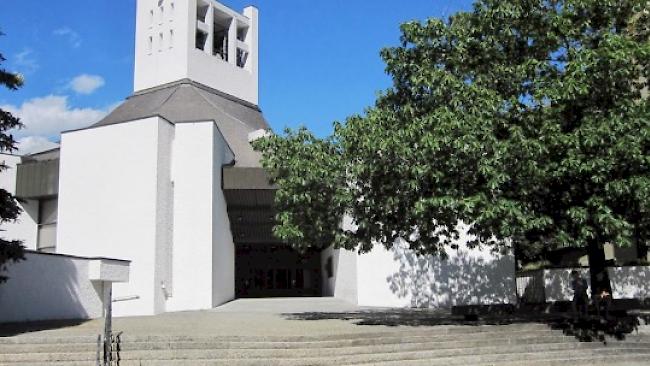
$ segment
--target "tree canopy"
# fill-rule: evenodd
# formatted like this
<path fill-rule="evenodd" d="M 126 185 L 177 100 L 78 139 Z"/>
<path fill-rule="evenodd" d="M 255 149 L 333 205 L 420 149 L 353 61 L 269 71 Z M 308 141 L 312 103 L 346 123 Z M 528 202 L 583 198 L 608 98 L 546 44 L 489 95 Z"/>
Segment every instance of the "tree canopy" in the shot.
<path fill-rule="evenodd" d="M 16 129 L 21 128 L 22 124 L 19 119 L 8 112 L 0 109 L 0 153 L 13 153 L 16 149 L 16 142 L 10 131 Z M 24 259 L 22 242 L 19 240 L 11 240 L 0 237 L 0 283 L 6 281 L 7 277 L 1 274 L 6 268 L 6 264 L 11 261 L 14 262 Z M 0 224 L 6 223 L 15 220 L 21 212 L 16 199 L 12 194 L 3 189 L 0 189 Z M 21 76 L 10 72 L 0 67 L 0 85 L 4 86 L 10 90 L 16 90 L 22 85 L 23 81 Z M 4 161 L 0 161 L 0 172 L 8 168 L 4 163 Z M 0 65 L 6 60 L 0 53 Z"/>
<path fill-rule="evenodd" d="M 479 0 L 470 12 L 459 12 L 448 18 L 406 22 L 401 27 L 401 45 L 380 51 L 394 85 L 380 95 L 375 105 L 335 126 L 334 136 L 321 141 L 295 139 L 294 133 L 272 137 L 275 143 L 261 144 L 264 165 L 280 185 L 278 234 L 285 239 L 309 234 L 305 231 L 289 233 L 305 226 L 296 222 L 307 204 L 317 202 L 310 214 L 329 225 L 316 228 L 318 236 L 302 243 L 313 243 L 326 236 L 337 237 L 336 245 L 367 251 L 377 242 L 389 247 L 400 237 L 417 253 L 444 255 L 461 233 L 458 222 L 470 223 L 471 246 L 486 246 L 498 250 L 515 244 L 523 248 L 589 247 L 592 267 L 603 260 L 602 243 L 609 242 L 622 246 L 648 242 L 650 231 L 650 105 L 646 94 L 650 78 L 650 6 L 647 0 L 608 1 L 604 0 Z M 317 190 L 318 184 L 284 185 L 285 181 L 299 182 L 300 162 L 307 161 L 324 178 L 336 176 L 337 189 Z M 345 212 L 353 217 L 358 230 L 349 232 L 319 216 L 338 215 L 339 221 Z M 309 157 L 310 145 L 326 144 L 336 154 Z M 333 196 L 332 210 L 323 210 Z M 299 159 L 291 151 L 302 151 Z M 602 268 L 591 276 L 603 274 Z"/>

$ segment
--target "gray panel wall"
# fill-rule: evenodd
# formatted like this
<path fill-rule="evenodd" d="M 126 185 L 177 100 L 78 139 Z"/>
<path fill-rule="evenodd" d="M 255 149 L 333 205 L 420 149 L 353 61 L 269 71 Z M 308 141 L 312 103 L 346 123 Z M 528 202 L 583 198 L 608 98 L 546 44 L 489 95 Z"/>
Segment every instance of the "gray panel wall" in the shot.
<path fill-rule="evenodd" d="M 29 162 L 17 165 L 16 195 L 21 198 L 32 199 L 37 198 L 50 197 L 58 195 L 59 167 L 59 159 L 43 161 Z"/>

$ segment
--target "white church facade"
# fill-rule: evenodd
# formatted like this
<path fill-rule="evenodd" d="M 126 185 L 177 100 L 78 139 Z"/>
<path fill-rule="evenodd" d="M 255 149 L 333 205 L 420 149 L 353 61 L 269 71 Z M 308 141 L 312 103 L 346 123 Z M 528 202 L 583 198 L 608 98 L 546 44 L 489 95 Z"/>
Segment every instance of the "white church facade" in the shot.
<path fill-rule="evenodd" d="M 268 183 L 259 155 L 249 142 L 271 130 L 258 105 L 258 10 L 251 6 L 238 13 L 213 0 L 137 0 L 134 93 L 102 120 L 86 128 L 62 132 L 60 148 L 28 156 L 0 155 L 10 169 L 0 173 L 2 187 L 22 198 L 23 212 L 18 221 L 4 226 L 3 237 L 23 240 L 30 253 L 28 260 L 12 266 L 24 266 L 22 272 L 38 277 L 38 271 L 29 271 L 30 259 L 44 253 L 72 257 L 128 260 L 128 280 L 114 281 L 112 287 L 115 316 L 150 315 L 173 311 L 208 309 L 240 297 L 291 296 L 334 296 L 362 306 L 450 307 L 454 305 L 515 303 L 514 257 L 463 248 L 451 254 L 447 261 L 415 255 L 397 245 L 393 252 L 378 248 L 367 254 L 327 249 L 300 255 L 272 236 L 274 187 Z M 62 317 L 55 314 L 48 316 L 21 316 L 19 311 L 11 320 Z M 8 304 L 2 301 L 4 287 L 0 285 L 0 309 Z M 22 280 L 15 276 L 9 282 Z"/>

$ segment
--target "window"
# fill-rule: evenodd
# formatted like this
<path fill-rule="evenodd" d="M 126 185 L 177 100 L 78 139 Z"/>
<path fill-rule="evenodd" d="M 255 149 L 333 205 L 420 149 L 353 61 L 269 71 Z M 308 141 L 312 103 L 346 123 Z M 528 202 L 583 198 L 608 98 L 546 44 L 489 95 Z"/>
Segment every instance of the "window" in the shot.
<path fill-rule="evenodd" d="M 197 29 L 195 41 L 195 46 L 196 48 L 201 50 L 205 50 L 206 42 L 207 42 L 208 34 L 202 31 L 198 30 Z"/>
<path fill-rule="evenodd" d="M 39 203 L 38 231 L 37 236 L 37 251 L 55 252 L 56 242 L 57 216 L 58 199 L 54 198 L 54 199 L 41 200 Z"/>
<path fill-rule="evenodd" d="M 153 43 L 153 37 L 149 36 L 148 38 L 147 53 L 150 54 L 152 53 Z"/>
<path fill-rule="evenodd" d="M 228 45 L 229 41 L 228 37 L 229 29 L 229 21 L 225 21 L 221 22 L 215 21 L 213 27 L 213 55 L 218 57 L 225 61 L 228 61 Z"/>
<path fill-rule="evenodd" d="M 163 33 L 159 33 L 159 40 L 158 51 L 161 52 L 163 48 L 163 46 L 164 38 Z"/>
<path fill-rule="evenodd" d="M 238 48 L 237 50 L 237 54 L 236 65 L 241 68 L 244 68 L 246 65 L 248 56 L 248 52 L 242 49 Z"/>
<path fill-rule="evenodd" d="M 242 42 L 245 42 L 248 31 L 248 27 L 238 27 L 237 30 L 237 39 Z"/>
<path fill-rule="evenodd" d="M 174 31 L 175 30 L 171 29 L 169 31 L 169 37 L 168 42 L 170 50 L 172 47 L 173 49 L 174 35 Z"/>
<path fill-rule="evenodd" d="M 159 24 L 163 24 L 162 23 L 164 19 L 164 6 L 159 6 Z"/>
<path fill-rule="evenodd" d="M 207 3 L 205 3 L 202 1 L 197 1 L 197 20 L 204 23 L 206 22 L 208 11 L 210 7 Z"/>
<path fill-rule="evenodd" d="M 169 5 L 169 21 L 173 21 L 173 19 L 175 11 L 175 5 L 172 1 Z"/>
<path fill-rule="evenodd" d="M 154 9 L 150 10 L 149 15 L 149 26 L 150 28 L 153 24 L 154 20 L 154 10 L 152 10 Z"/>

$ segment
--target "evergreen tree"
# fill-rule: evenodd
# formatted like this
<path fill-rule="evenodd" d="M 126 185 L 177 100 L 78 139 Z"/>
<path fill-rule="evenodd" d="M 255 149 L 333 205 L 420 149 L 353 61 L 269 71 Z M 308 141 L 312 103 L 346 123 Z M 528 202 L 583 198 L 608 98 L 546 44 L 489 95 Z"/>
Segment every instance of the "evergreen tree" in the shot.
<path fill-rule="evenodd" d="M 11 130 L 21 128 L 22 124 L 19 119 L 8 112 L 0 109 L 0 153 L 11 153 L 17 150 L 16 141 L 10 133 Z M 13 240 L 0 237 L 0 283 L 5 282 L 8 277 L 1 275 L 6 269 L 6 265 L 10 262 L 16 262 L 24 259 L 23 247 L 21 240 Z M 16 220 L 21 211 L 15 196 L 3 189 L 0 189 L 0 224 Z M 15 73 L 9 72 L 0 66 L 0 84 L 10 90 L 16 90 L 22 86 L 23 81 L 21 76 Z M 0 172 L 9 168 L 0 160 Z M 0 53 L 0 64 L 6 60 Z"/>

